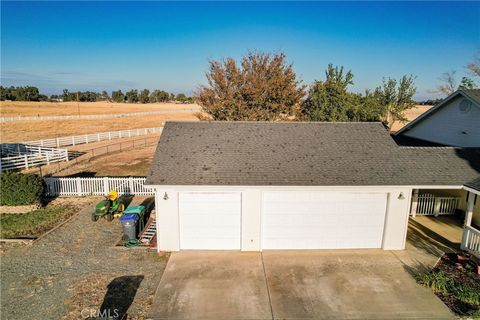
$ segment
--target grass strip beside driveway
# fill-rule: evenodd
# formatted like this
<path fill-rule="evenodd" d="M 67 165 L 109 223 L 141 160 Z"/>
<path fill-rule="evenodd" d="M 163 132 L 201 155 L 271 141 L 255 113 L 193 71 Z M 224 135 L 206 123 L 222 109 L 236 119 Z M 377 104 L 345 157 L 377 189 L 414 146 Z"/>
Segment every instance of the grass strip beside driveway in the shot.
<path fill-rule="evenodd" d="M 4 214 L 0 215 L 0 238 L 10 239 L 13 238 L 35 238 L 47 231 L 71 216 L 77 211 L 75 206 L 67 205 L 54 205 L 39 209 L 38 209 L 28 213 L 20 214 Z"/>

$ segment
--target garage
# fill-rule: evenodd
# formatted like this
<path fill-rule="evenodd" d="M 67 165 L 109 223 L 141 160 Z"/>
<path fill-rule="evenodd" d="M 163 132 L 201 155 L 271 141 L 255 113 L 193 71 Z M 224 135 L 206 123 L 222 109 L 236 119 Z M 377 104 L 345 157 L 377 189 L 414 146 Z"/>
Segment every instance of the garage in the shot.
<path fill-rule="evenodd" d="M 203 121 L 199 122 L 166 122 L 145 185 L 155 190 L 155 201 L 158 251 L 205 250 L 259 251 L 266 250 L 329 249 L 366 249 L 403 250 L 405 245 L 413 183 L 429 183 L 429 177 L 438 177 L 442 172 L 427 173 L 422 177 L 420 169 L 406 159 L 411 149 L 399 149 L 381 123 L 267 122 L 244 122 Z M 456 170 L 471 175 L 467 164 Z M 448 167 L 443 161 L 437 168 Z"/>
<path fill-rule="evenodd" d="M 241 214 L 241 193 L 235 192 L 183 192 L 179 194 L 179 213 L 180 249 L 231 250 L 240 250 Z"/>
<path fill-rule="evenodd" d="M 262 249 L 336 249 L 359 248 L 381 248 L 385 219 L 387 197 L 385 193 L 319 192 L 265 192 L 263 198 Z"/>

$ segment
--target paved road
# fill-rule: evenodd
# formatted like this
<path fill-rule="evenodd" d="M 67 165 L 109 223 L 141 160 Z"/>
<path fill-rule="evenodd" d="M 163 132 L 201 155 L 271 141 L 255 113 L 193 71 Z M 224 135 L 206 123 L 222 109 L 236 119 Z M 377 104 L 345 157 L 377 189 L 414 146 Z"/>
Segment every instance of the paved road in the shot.
<path fill-rule="evenodd" d="M 285 251 L 257 253 L 223 252 L 181 252 L 172 254 L 159 286 L 150 314 L 153 319 L 366 319 L 453 319 L 453 314 L 431 291 L 416 284 L 407 268 L 393 252 L 377 250 L 325 251 Z"/>

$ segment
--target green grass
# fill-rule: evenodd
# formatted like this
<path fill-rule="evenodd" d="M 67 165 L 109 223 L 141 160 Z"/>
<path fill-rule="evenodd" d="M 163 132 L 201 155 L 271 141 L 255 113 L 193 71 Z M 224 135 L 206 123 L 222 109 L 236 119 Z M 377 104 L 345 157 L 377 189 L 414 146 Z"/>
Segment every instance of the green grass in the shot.
<path fill-rule="evenodd" d="M 432 289 L 436 293 L 440 293 L 446 295 L 450 295 L 462 302 L 476 307 L 480 306 L 480 293 L 473 288 L 465 284 L 459 282 L 451 275 L 443 271 L 434 271 L 424 274 L 416 275 L 417 282 L 423 285 Z"/>
<path fill-rule="evenodd" d="M 0 238 L 16 238 L 37 237 L 49 230 L 62 221 L 63 221 L 75 213 L 75 207 L 66 205 L 58 205 L 56 206 L 52 206 L 40 209 L 24 214 L 6 214 L 0 215 Z"/>

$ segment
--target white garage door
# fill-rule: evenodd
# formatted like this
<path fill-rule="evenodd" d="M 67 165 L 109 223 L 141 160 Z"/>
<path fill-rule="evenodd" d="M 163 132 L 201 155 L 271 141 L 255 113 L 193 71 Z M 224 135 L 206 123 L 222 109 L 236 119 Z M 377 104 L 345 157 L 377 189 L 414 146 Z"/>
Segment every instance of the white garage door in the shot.
<path fill-rule="evenodd" d="M 386 194 L 376 193 L 322 192 L 270 192 L 263 195 L 263 219 L 262 223 L 263 233 L 262 249 L 326 249 L 349 248 L 380 248 L 382 243 L 386 205 Z"/>
<path fill-rule="evenodd" d="M 223 250 L 240 250 L 241 222 L 241 193 L 207 193 L 193 192 L 191 193 L 180 193 L 179 198 L 180 247 L 180 249 L 200 249 Z"/>

